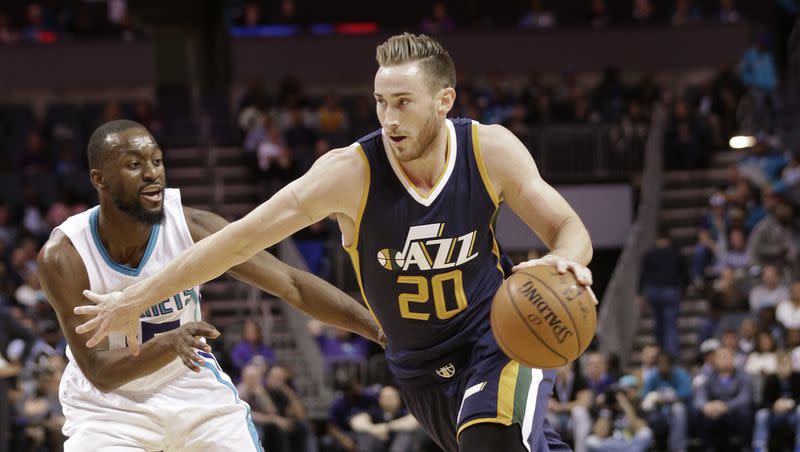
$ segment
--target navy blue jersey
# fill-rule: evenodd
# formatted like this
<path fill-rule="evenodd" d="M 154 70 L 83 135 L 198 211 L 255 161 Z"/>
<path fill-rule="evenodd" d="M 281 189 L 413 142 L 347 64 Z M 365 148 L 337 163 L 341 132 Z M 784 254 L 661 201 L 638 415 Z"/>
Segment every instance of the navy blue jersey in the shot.
<path fill-rule="evenodd" d="M 356 223 L 354 242 L 348 247 L 365 300 L 385 332 L 388 340 L 386 355 L 392 370 L 398 378 L 411 378 L 424 374 L 439 360 L 455 350 L 471 345 L 490 330 L 489 311 L 492 299 L 503 280 L 499 250 L 493 231 L 493 220 L 500 203 L 488 179 L 477 139 L 477 124 L 468 119 L 447 120 L 448 140 L 445 169 L 428 197 L 418 193 L 396 161 L 384 147 L 380 129 L 358 141 L 369 170 L 364 197 Z"/>

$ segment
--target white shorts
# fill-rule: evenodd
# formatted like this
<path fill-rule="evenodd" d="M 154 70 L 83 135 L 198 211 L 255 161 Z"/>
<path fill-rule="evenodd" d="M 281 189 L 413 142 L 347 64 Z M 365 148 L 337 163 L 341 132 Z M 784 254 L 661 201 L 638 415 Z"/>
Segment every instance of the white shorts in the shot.
<path fill-rule="evenodd" d="M 66 421 L 62 432 L 69 437 L 64 446 L 65 452 L 73 452 L 90 450 L 107 452 L 138 451 L 233 451 L 237 452 L 262 451 L 256 430 L 251 419 L 249 406 L 241 400 L 230 378 L 209 358 L 198 374 L 187 369 L 171 381 L 159 386 L 157 391 L 115 392 L 104 393 L 95 388 L 85 377 L 74 362 L 69 363 L 61 380 L 59 395 Z"/>

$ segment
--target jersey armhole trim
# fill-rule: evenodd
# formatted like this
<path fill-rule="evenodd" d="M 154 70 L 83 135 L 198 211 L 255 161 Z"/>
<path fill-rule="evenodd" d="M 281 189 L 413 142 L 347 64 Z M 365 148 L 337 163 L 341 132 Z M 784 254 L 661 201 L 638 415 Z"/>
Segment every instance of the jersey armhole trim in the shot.
<path fill-rule="evenodd" d="M 471 125 L 472 129 L 472 137 L 473 151 L 480 175 L 489 196 L 496 207 L 500 205 L 501 201 L 494 188 L 489 177 L 482 155 L 478 135 L 478 128 L 479 122 L 473 121 Z"/>
<path fill-rule="evenodd" d="M 356 149 L 364 164 L 365 172 L 365 181 L 360 202 L 360 205 L 354 223 L 354 227 L 352 241 L 350 245 L 343 245 L 344 249 L 349 253 L 352 253 L 356 251 L 358 245 L 360 228 L 364 211 L 368 200 L 370 188 L 370 165 L 367 157 L 360 143 L 358 143 Z"/>

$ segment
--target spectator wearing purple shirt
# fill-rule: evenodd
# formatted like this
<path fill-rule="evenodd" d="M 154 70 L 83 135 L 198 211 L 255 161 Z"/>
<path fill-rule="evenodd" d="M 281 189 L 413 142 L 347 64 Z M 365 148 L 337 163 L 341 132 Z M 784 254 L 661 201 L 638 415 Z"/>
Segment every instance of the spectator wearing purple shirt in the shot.
<path fill-rule="evenodd" d="M 272 350 L 264 341 L 258 324 L 252 320 L 248 320 L 244 322 L 242 338 L 233 348 L 231 352 L 231 360 L 238 376 L 244 367 L 256 356 L 262 356 L 270 365 L 274 360 L 274 354 Z"/>

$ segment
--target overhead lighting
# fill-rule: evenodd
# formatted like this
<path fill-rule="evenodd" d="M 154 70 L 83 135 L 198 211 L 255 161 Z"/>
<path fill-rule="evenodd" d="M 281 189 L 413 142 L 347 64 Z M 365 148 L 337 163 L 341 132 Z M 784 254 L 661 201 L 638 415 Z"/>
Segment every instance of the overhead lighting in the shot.
<path fill-rule="evenodd" d="M 754 146 L 756 142 L 755 137 L 751 136 L 735 136 L 729 139 L 729 146 L 734 149 L 741 149 L 748 148 Z"/>

